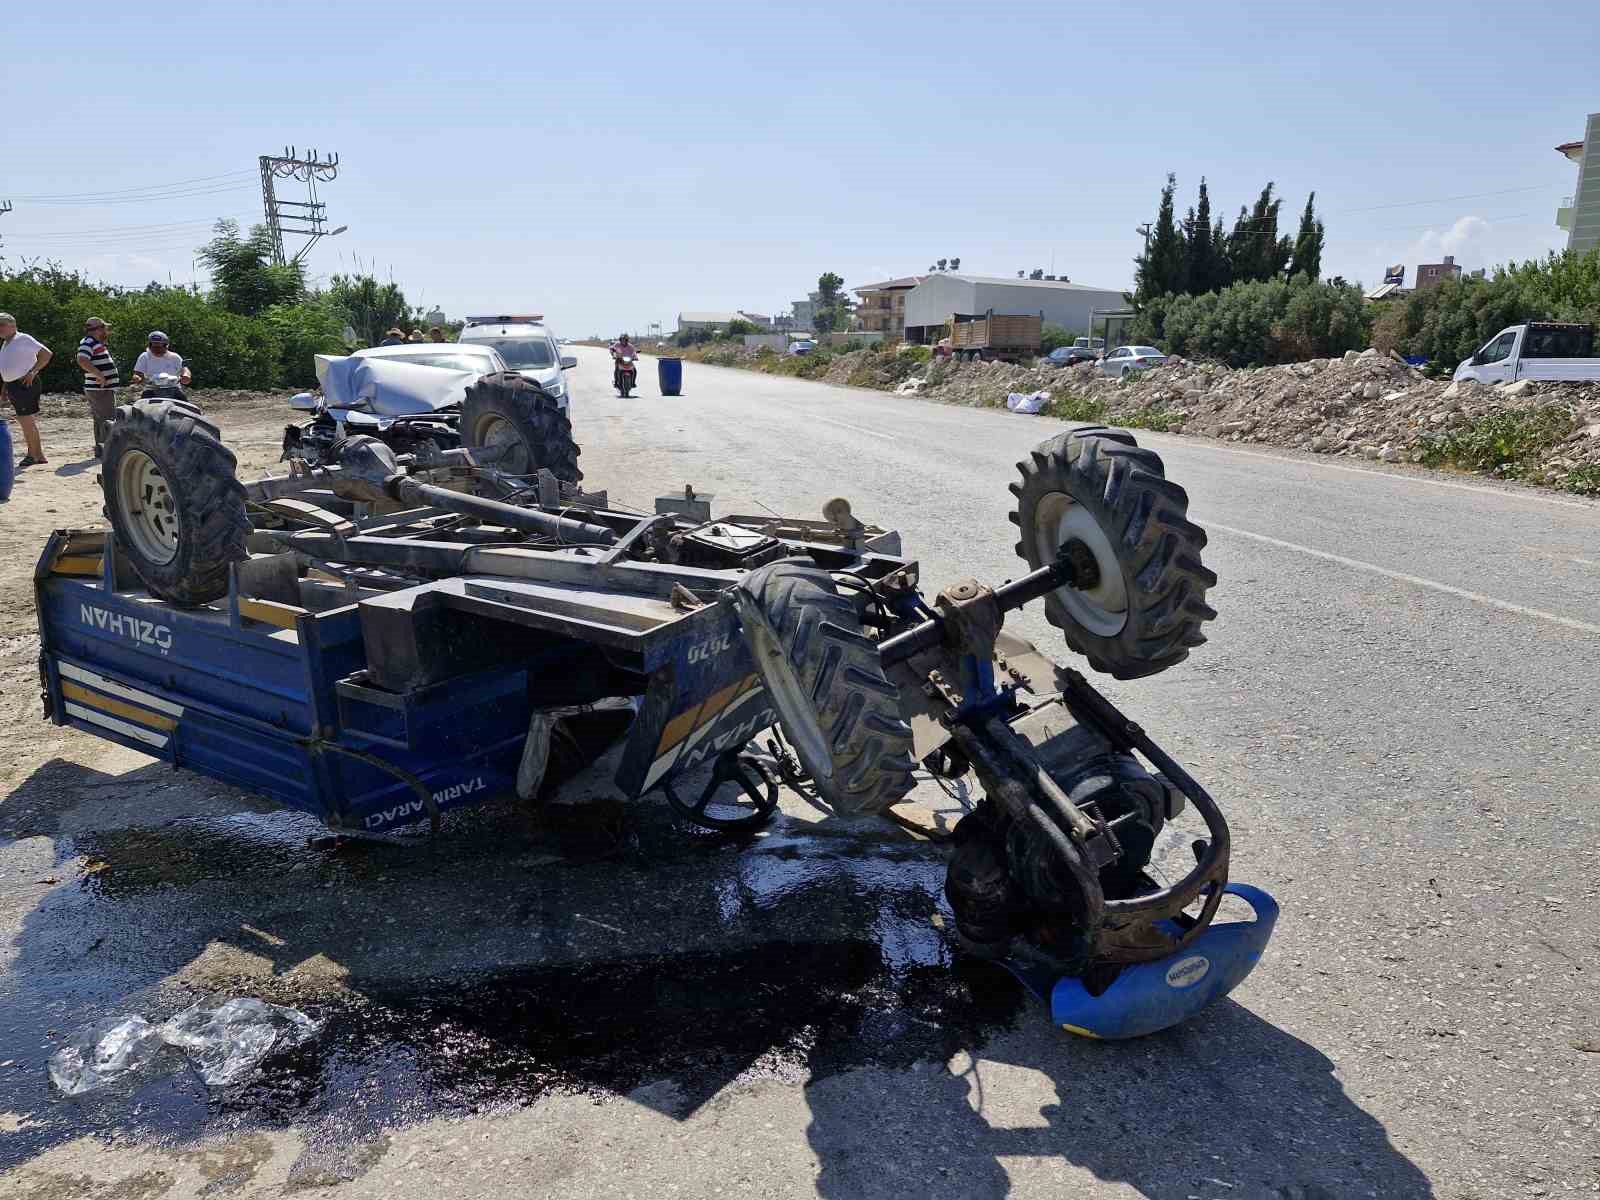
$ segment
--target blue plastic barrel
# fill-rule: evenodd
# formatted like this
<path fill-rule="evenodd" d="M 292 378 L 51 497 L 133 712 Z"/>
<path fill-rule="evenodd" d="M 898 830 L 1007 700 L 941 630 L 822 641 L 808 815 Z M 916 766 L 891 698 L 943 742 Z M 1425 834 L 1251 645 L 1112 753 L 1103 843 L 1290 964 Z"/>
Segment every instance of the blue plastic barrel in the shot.
<path fill-rule="evenodd" d="M 0 415 L 0 502 L 8 501 L 14 484 L 15 466 L 13 458 L 13 443 L 9 430 L 9 424 L 4 417 Z"/>
<path fill-rule="evenodd" d="M 681 394 L 682 382 L 682 359 L 670 357 L 660 357 L 658 361 L 658 381 L 661 394 L 665 396 L 677 396 Z"/>

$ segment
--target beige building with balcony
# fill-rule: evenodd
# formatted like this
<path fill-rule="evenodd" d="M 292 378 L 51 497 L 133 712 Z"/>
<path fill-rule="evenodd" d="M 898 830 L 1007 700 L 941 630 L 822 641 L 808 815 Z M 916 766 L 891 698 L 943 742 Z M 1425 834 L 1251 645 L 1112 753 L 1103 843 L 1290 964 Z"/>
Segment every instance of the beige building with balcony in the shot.
<path fill-rule="evenodd" d="M 857 331 L 882 333 L 887 337 L 903 337 L 905 328 L 905 313 L 906 297 L 913 288 L 922 283 L 926 276 L 916 275 L 869 284 L 853 289 L 858 298 L 853 327 Z"/>

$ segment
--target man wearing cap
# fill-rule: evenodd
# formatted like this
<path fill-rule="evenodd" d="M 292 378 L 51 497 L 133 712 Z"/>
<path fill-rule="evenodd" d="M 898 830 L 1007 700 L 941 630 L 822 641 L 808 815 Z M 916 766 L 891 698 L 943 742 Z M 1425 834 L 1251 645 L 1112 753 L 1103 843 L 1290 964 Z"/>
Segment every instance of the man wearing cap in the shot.
<path fill-rule="evenodd" d="M 53 356 L 50 350 L 31 336 L 19 331 L 15 317 L 8 313 L 0 312 L 0 388 L 15 410 L 26 444 L 26 456 L 17 463 L 19 468 L 46 463 L 35 419 L 38 412 L 42 385 L 38 377 Z"/>
<path fill-rule="evenodd" d="M 93 417 L 94 455 L 100 457 L 110 418 L 115 406 L 114 389 L 121 384 L 118 369 L 106 343 L 108 327 L 101 318 L 91 318 L 85 322 L 85 335 L 81 340 L 75 357 L 84 375 L 83 386 Z"/>
<path fill-rule="evenodd" d="M 136 361 L 133 373 L 133 383 L 139 387 L 161 376 L 176 376 L 179 387 L 191 384 L 191 374 L 182 357 L 175 352 L 170 351 L 168 336 L 159 329 L 148 334 L 146 350 L 141 353 Z"/>

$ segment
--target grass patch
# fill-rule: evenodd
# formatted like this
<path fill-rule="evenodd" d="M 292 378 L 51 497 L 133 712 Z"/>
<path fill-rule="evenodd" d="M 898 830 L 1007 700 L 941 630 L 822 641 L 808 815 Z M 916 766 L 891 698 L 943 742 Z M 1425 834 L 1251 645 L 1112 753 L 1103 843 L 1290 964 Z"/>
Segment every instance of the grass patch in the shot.
<path fill-rule="evenodd" d="M 1425 448 L 1421 462 L 1429 466 L 1451 466 L 1476 471 L 1491 472 L 1505 478 L 1541 478 L 1544 453 L 1571 433 L 1575 426 L 1574 416 L 1565 408 L 1548 406 L 1524 410 L 1499 410 L 1485 414 L 1451 430 Z"/>
<path fill-rule="evenodd" d="M 1117 423 L 1125 427 L 1164 433 L 1182 425 L 1181 419 L 1164 409 L 1152 407 L 1144 407 L 1120 416 Z"/>
<path fill-rule="evenodd" d="M 1581 495 L 1590 496 L 1600 496 L 1600 464 L 1587 464 L 1570 471 L 1556 485 L 1559 489 Z"/>
<path fill-rule="evenodd" d="M 1044 415 L 1067 421 L 1088 422 L 1100 422 L 1107 419 L 1107 408 L 1103 401 L 1079 394 L 1068 393 L 1060 396 L 1053 396 L 1044 410 Z"/>

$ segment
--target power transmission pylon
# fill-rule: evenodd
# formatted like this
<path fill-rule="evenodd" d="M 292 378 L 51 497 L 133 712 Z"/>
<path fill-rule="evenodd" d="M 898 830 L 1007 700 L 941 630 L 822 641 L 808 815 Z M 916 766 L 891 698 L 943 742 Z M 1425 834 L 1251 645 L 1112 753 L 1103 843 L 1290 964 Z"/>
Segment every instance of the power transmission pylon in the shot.
<path fill-rule="evenodd" d="M 0 216 L 12 211 L 12 203 L 8 200 L 0 200 Z M 0 238 L 0 246 L 3 246 L 3 238 Z"/>
<path fill-rule="evenodd" d="M 330 181 L 336 177 L 339 160 L 337 153 L 322 159 L 314 148 L 302 156 L 290 145 L 282 156 L 259 156 L 265 219 L 272 241 L 274 263 L 278 265 L 301 261 L 319 239 L 344 232 L 344 225 L 332 231 L 326 229 L 325 206 L 317 197 L 317 183 Z M 308 200 L 304 202 L 277 199 L 274 179 L 293 179 L 306 184 Z M 305 236 L 307 240 L 290 260 L 286 258 L 283 238 L 286 233 Z"/>

